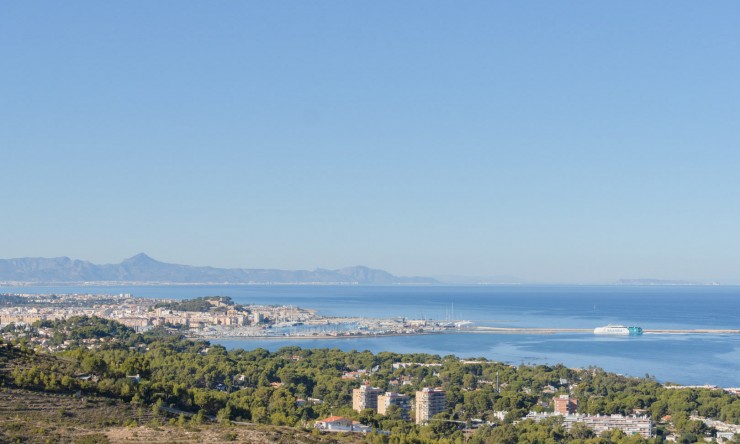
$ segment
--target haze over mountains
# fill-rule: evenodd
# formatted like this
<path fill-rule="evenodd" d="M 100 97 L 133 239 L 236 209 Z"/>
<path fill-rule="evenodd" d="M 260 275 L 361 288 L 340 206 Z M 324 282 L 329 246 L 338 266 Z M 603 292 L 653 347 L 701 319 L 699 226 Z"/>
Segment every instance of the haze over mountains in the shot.
<path fill-rule="evenodd" d="M 140 253 L 117 264 L 106 264 L 100 265 L 67 257 L 47 258 L 26 258 L 0 259 L 0 283 L 62 284 L 97 283 L 145 283 L 168 284 L 350 284 L 373 285 L 416 284 L 474 285 L 526 284 L 542 285 L 543 282 L 502 275 L 478 276 L 443 275 L 431 277 L 400 277 L 382 270 L 361 266 L 355 266 L 332 270 L 327 269 L 299 270 L 220 268 L 204 266 L 193 266 L 167 263 L 155 260 L 144 253 Z M 620 279 L 615 282 L 605 282 L 600 285 L 625 285 L 648 286 L 681 285 L 719 285 L 713 281 L 708 282 L 680 280 L 642 279 Z"/>
<path fill-rule="evenodd" d="M 71 259 L 67 257 L 51 258 L 32 258 L 0 259 L 0 281 L 11 282 L 46 283 L 117 282 L 178 283 L 186 284 L 211 283 L 275 283 L 279 284 L 298 283 L 324 283 L 378 285 L 401 284 L 431 284 L 438 283 L 435 279 L 423 277 L 398 277 L 384 271 L 361 266 L 349 267 L 335 270 L 317 269 L 313 271 L 299 270 L 294 271 L 267 269 L 229 269 L 171 264 L 158 261 L 142 253 L 116 264 L 97 265 L 87 261 Z"/>

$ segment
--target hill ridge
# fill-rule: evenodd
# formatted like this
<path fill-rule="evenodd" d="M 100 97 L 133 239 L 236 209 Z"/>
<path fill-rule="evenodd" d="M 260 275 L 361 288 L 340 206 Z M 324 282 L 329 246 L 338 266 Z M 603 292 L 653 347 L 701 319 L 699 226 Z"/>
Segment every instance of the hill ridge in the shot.
<path fill-rule="evenodd" d="M 0 259 L 0 281 L 30 283 L 56 283 L 135 282 L 183 284 L 245 284 L 249 283 L 262 284 L 310 284 L 350 284 L 373 285 L 414 284 L 435 284 L 439 282 L 434 279 L 426 277 L 404 277 L 396 276 L 386 271 L 361 265 L 341 268 L 334 270 L 319 268 L 312 271 L 297 270 L 228 268 L 174 264 L 159 261 L 142 252 L 123 260 L 119 263 L 98 265 L 88 261 L 70 258 L 65 256 L 52 258 L 35 257 Z"/>

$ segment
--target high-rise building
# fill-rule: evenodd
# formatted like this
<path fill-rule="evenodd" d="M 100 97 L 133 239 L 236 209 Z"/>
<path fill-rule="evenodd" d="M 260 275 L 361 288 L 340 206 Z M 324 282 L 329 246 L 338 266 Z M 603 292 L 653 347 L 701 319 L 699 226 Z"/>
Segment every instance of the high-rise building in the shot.
<path fill-rule="evenodd" d="M 376 410 L 378 406 L 378 396 L 383 393 L 382 389 L 364 384 L 357 389 L 353 389 L 353 409 L 359 412 L 365 409 L 371 409 Z"/>
<path fill-rule="evenodd" d="M 435 415 L 446 410 L 445 393 L 441 388 L 423 388 L 422 390 L 416 392 L 416 400 L 415 404 L 416 410 L 416 424 L 423 424 L 427 422 Z"/>
<path fill-rule="evenodd" d="M 561 395 L 553 399 L 554 403 L 554 412 L 564 415 L 575 414 L 577 410 L 577 406 L 578 402 L 577 399 L 570 398 L 568 395 Z"/>
<path fill-rule="evenodd" d="M 401 410 L 403 419 L 406 420 L 410 419 L 409 415 L 410 407 L 410 399 L 408 395 L 406 395 L 394 392 L 387 392 L 384 394 L 377 397 L 377 412 L 384 415 L 387 414 L 388 408 L 393 405 L 398 406 Z"/>

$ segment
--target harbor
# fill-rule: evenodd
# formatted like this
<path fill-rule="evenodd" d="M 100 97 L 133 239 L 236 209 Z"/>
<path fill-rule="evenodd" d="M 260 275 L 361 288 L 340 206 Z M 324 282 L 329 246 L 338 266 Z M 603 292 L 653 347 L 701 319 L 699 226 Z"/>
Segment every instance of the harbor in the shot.
<path fill-rule="evenodd" d="M 400 324 L 394 328 L 378 328 L 380 324 L 373 328 L 350 328 L 342 324 L 328 325 L 323 328 L 311 329 L 293 329 L 269 331 L 261 330 L 235 329 L 216 331 L 203 332 L 198 335 L 205 339 L 287 339 L 334 339 L 363 337 L 368 338 L 376 337 L 467 333 L 475 334 L 510 335 L 544 335 L 573 334 L 594 335 L 593 329 L 587 328 L 549 328 L 527 327 L 491 327 L 470 325 L 463 328 L 447 328 L 438 324 L 432 323 L 425 326 L 411 329 Z M 643 334 L 652 335 L 740 335 L 740 329 L 703 329 L 645 329 Z M 615 337 L 625 337 L 622 335 L 609 335 Z M 368 324 L 367 318 L 361 321 Z"/>
<path fill-rule="evenodd" d="M 611 336 L 668 335 L 729 335 L 740 334 L 740 329 L 712 329 L 706 328 L 684 329 L 644 329 L 640 327 L 611 324 L 595 328 L 490 326 L 490 324 L 510 324 L 517 321 L 512 319 L 465 320 L 456 318 L 453 304 L 441 320 L 422 318 L 393 317 L 335 316 L 321 315 L 316 308 L 304 308 L 292 305 L 237 304 L 228 297 L 215 296 L 179 301 L 163 299 L 136 298 L 129 294 L 110 295 L 106 294 L 6 294 L 1 296 L 5 306 L 0 307 L 0 326 L 12 324 L 31 324 L 35 322 L 69 318 L 75 316 L 95 316 L 115 320 L 141 332 L 158 327 L 170 329 L 191 338 L 210 339 L 267 339 L 271 338 L 324 339 L 442 334 L 458 333 L 526 335 L 587 334 Z"/>
<path fill-rule="evenodd" d="M 693 384 L 714 384 L 737 387 L 740 357 L 740 329 L 736 319 L 738 287 L 533 287 L 511 286 L 426 287 L 302 286 L 192 286 L 149 286 L 141 287 L 73 286 L 5 288 L 6 301 L 0 308 L 0 324 L 39 321 L 71 316 L 105 316 L 134 325 L 133 329 L 166 328 L 232 348 L 277 350 L 282 347 L 327 348 L 398 352 L 483 357 L 516 365 L 561 363 L 573 367 L 597 366 L 627 375 L 655 375 L 659 380 Z M 184 312 L 163 307 L 158 317 L 156 305 L 166 301 L 187 303 L 204 295 L 231 295 L 238 313 L 232 317 L 227 307 L 213 307 L 213 312 Z M 642 336 L 605 336 L 593 334 L 594 328 L 616 323 L 643 327 Z M 440 328 L 456 318 L 474 322 L 466 328 Z M 26 337 L 29 345 L 42 347 L 48 336 Z M 242 321 L 248 325 L 239 326 L 239 336 L 225 324 Z M 404 319 L 411 329 L 387 327 L 402 327 Z M 416 327 L 427 323 L 424 333 Z M 382 320 L 393 321 L 384 326 Z"/>

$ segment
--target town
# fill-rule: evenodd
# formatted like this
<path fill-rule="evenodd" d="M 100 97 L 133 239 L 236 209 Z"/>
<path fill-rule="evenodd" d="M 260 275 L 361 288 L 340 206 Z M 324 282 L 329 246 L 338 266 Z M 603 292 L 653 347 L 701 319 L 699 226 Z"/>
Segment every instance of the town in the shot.
<path fill-rule="evenodd" d="M 10 325 L 29 325 L 39 321 L 62 320 L 78 316 L 95 316 L 105 319 L 114 320 L 139 332 L 144 332 L 155 327 L 164 327 L 176 330 L 187 337 L 212 339 L 219 338 L 305 337 L 314 338 L 334 337 L 423 334 L 454 330 L 469 327 L 469 322 L 443 322 L 397 318 L 380 319 L 353 317 L 331 317 L 320 315 L 314 310 L 288 305 L 237 305 L 228 296 L 208 296 L 192 300 L 180 301 L 134 297 L 129 294 L 108 295 L 104 294 L 1 294 L 0 299 L 0 327 Z"/>

